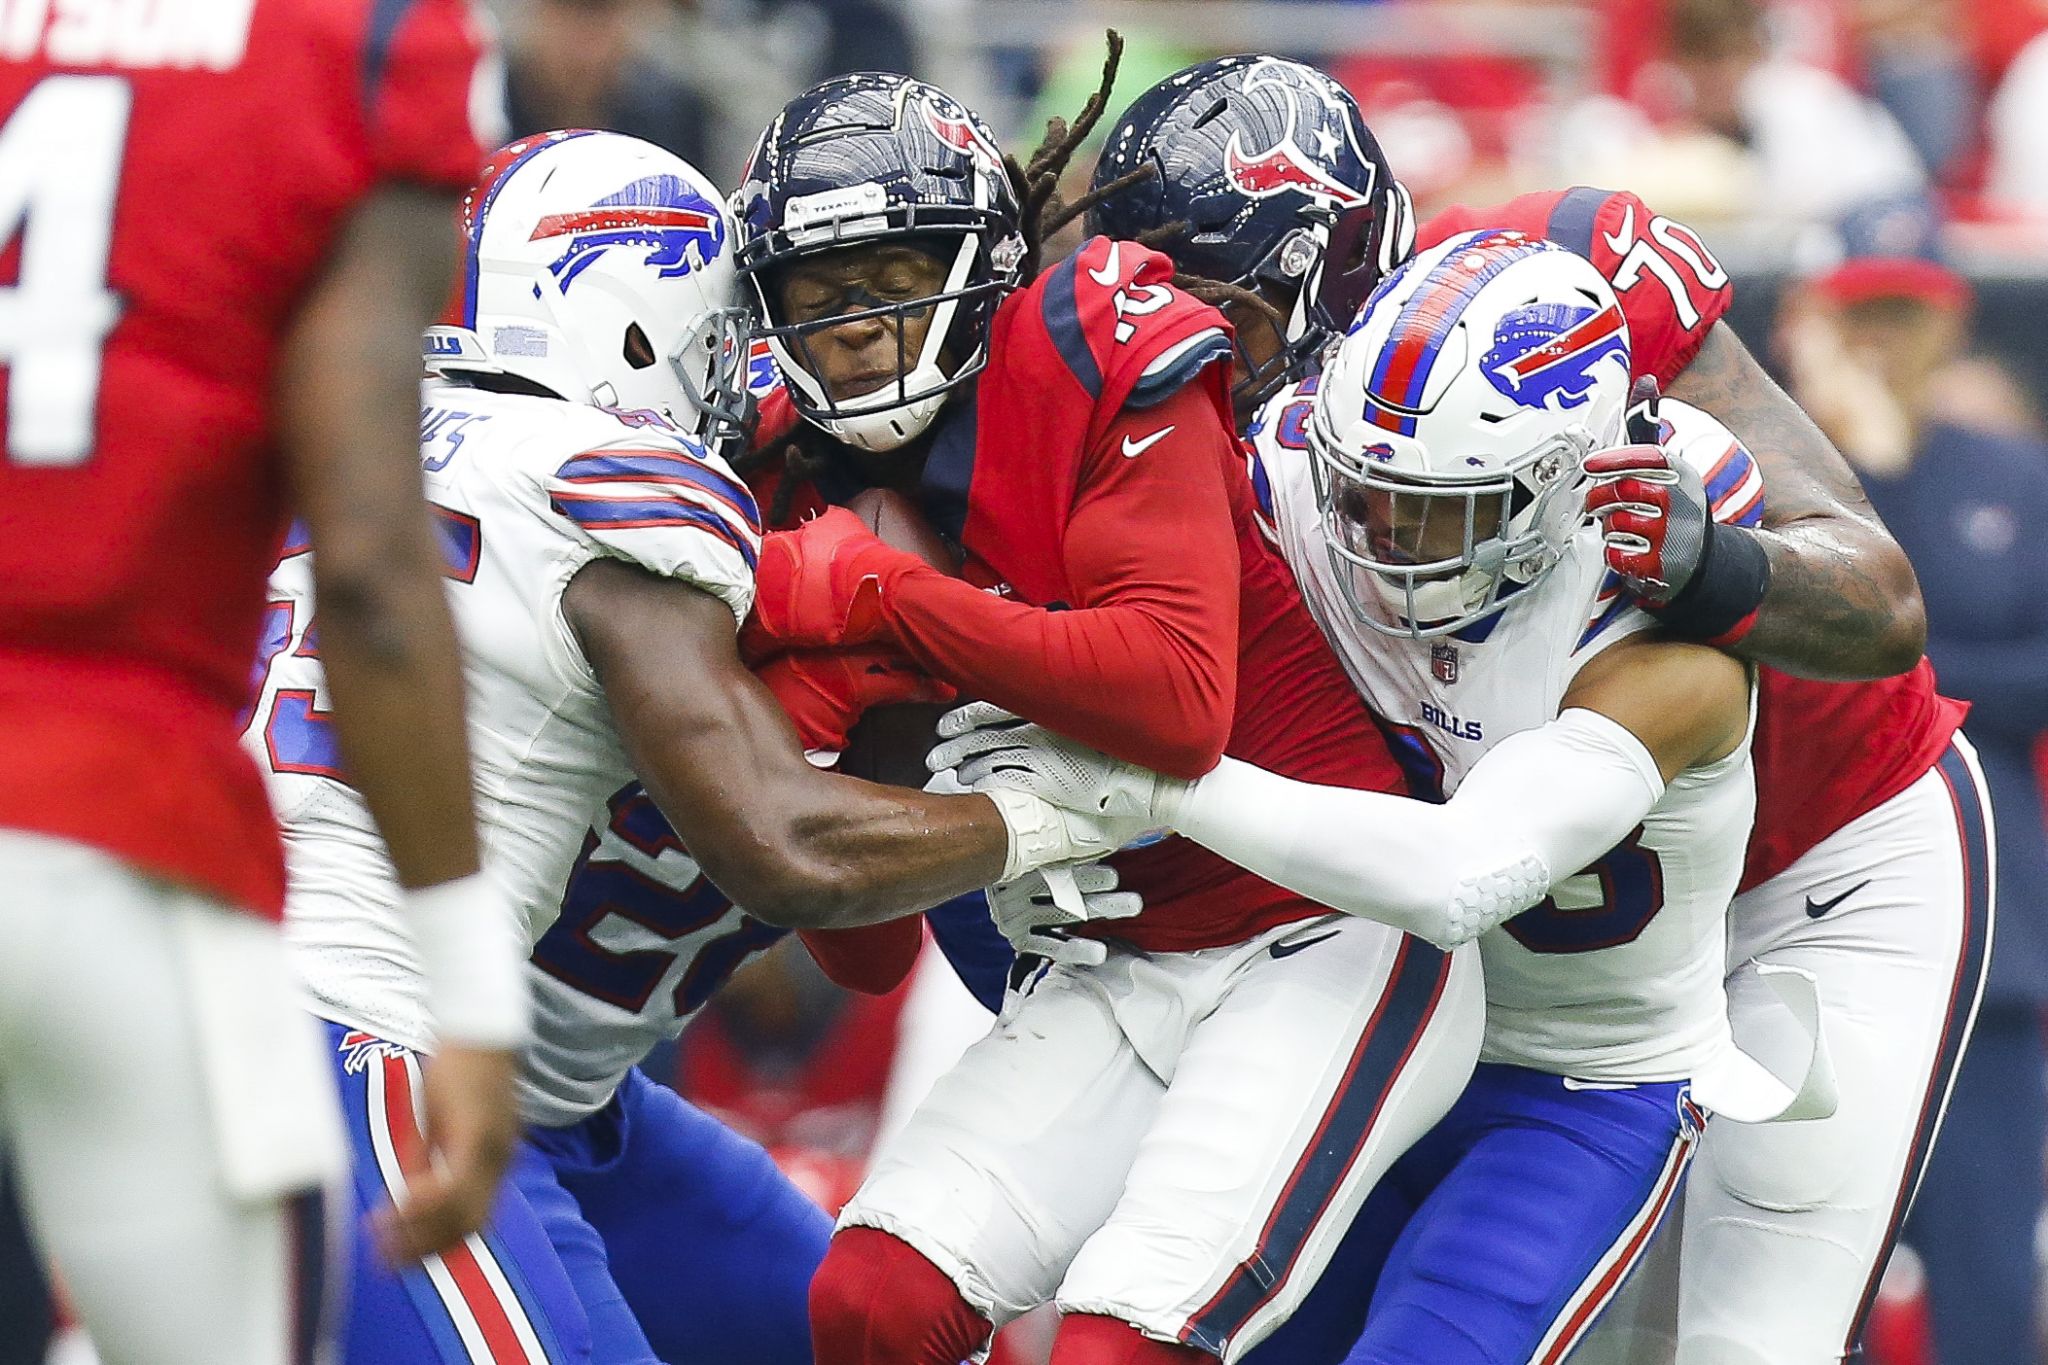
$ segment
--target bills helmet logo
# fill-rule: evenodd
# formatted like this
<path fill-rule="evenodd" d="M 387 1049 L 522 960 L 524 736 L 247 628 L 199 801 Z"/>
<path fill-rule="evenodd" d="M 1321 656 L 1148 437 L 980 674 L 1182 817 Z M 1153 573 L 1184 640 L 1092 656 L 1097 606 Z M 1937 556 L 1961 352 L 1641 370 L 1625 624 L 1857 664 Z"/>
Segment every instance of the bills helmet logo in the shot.
<path fill-rule="evenodd" d="M 529 237 L 533 241 L 569 236 L 567 248 L 549 267 L 564 290 L 608 249 L 624 246 L 649 248 L 645 261 L 662 279 L 687 275 L 716 258 L 726 245 L 726 226 L 716 207 L 683 178 L 661 174 L 637 180 L 585 210 L 542 216 Z"/>
<path fill-rule="evenodd" d="M 1244 147 L 1242 130 L 1234 131 L 1224 153 L 1224 177 L 1233 188 L 1251 199 L 1262 199 L 1289 192 L 1300 193 L 1342 209 L 1362 208 L 1370 202 L 1371 183 L 1359 188 L 1340 181 L 1331 167 L 1352 137 L 1343 106 L 1332 96 L 1315 99 L 1280 77 L 1253 71 L 1241 88 L 1248 97 L 1263 89 L 1275 92 L 1284 111 L 1283 131 L 1271 146 L 1254 154 Z M 1317 150 L 1311 154 L 1301 143 L 1306 123 L 1306 136 Z M 1351 148 L 1354 158 L 1363 161 L 1354 144 Z"/>
<path fill-rule="evenodd" d="M 1383 463 L 1390 462 L 1395 458 L 1396 452 L 1390 444 L 1383 442 L 1375 442 L 1367 445 L 1360 452 L 1361 457 Z"/>
<path fill-rule="evenodd" d="M 1599 378 L 1595 367 L 1612 357 L 1621 365 L 1621 382 L 1625 384 L 1630 361 L 1625 327 L 1620 309 L 1612 304 L 1599 308 L 1539 302 L 1507 313 L 1496 326 L 1493 346 L 1481 360 L 1481 369 L 1494 389 L 1521 406 L 1562 411 L 1585 404 Z"/>

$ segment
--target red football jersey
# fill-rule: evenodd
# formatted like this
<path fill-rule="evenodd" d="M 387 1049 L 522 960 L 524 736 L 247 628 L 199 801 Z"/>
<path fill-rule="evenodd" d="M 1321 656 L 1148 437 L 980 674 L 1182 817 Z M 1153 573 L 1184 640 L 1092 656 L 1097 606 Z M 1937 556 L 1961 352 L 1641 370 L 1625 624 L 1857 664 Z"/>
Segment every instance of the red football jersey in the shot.
<path fill-rule="evenodd" d="M 1820 683 L 1760 668 L 1755 755 L 1758 806 L 1741 887 L 1745 891 L 1773 877 L 1843 826 L 1897 794 L 1934 766 L 1962 721 L 1966 707 L 1937 693 L 1932 667 L 1924 659 L 1911 673 L 1867 683 Z M 1432 220 L 1419 233 L 1419 245 L 1432 246 L 1459 232 L 1483 227 L 1512 229 L 1551 240 L 1589 259 L 1613 284 L 1628 321 L 1636 371 L 1668 385 L 1690 362 L 1733 297 L 1728 276 L 1693 230 L 1654 213 L 1633 194 L 1582 188 L 1528 194 L 1491 209 L 1454 208 Z"/>
<path fill-rule="evenodd" d="M 465 0 L 169 0 L 129 12 L 116 6 L 51 6 L 0 39 L 0 184 L 8 193 L 0 285 L 13 325 L 0 334 L 6 402 L 0 425 L 0 824 L 91 843 L 152 872 L 273 915 L 283 900 L 282 854 L 260 778 L 237 744 L 236 711 L 247 699 L 266 575 L 283 534 L 283 479 L 275 455 L 270 395 L 278 343 L 348 211 L 377 182 L 391 180 L 460 192 L 482 163 L 475 109 L 495 120 L 495 84 L 481 76 L 487 40 Z"/>
<path fill-rule="evenodd" d="M 1098 237 L 1003 302 L 992 324 L 990 361 L 970 400 L 957 397 L 943 416 L 916 493 L 928 516 L 967 550 L 966 578 L 1002 596 L 1038 606 L 1088 607 L 1099 600 L 1099 585 L 1074 580 L 1066 538 L 1076 514 L 1103 485 L 1164 483 L 1169 471 L 1148 464 L 1172 448 L 1111 439 L 1127 412 L 1164 411 L 1196 389 L 1228 429 L 1227 354 L 1221 316 L 1169 286 L 1170 262 L 1152 251 Z M 1158 502 L 1150 531 L 1184 542 L 1191 557 L 1209 553 L 1212 529 L 1225 557 L 1234 538 L 1238 562 L 1235 682 L 1225 752 L 1270 770 L 1305 781 L 1387 791 L 1403 790 L 1398 770 L 1364 706 L 1310 618 L 1284 563 L 1256 529 L 1252 496 L 1234 440 L 1222 440 L 1216 453 L 1231 526 L 1195 527 Z M 1115 857 L 1124 886 L 1145 896 L 1145 913 L 1101 931 L 1147 951 L 1177 951 L 1237 943 L 1269 927 L 1328 912 L 1324 907 L 1270 884 L 1177 836 Z M 1119 695 L 1093 704 L 1125 707 L 1126 757 L 1145 761 L 1134 737 L 1174 724 L 1144 701 Z M 1005 703 L 1045 719 L 1075 707 L 1072 676 L 1043 675 L 1045 706 Z M 854 489 L 828 480 L 824 494 L 839 501 Z M 1081 735 L 1116 751 L 1118 735 Z M 1131 488 L 1132 505 L 1144 506 L 1144 492 Z"/>

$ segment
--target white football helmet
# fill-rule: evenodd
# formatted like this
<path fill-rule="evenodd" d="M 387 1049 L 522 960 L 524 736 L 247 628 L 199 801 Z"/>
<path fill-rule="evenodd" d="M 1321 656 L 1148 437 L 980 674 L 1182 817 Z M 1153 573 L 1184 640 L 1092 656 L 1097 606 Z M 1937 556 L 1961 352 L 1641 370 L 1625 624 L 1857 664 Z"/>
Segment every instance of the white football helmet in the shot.
<path fill-rule="evenodd" d="M 1502 609 L 1515 589 L 1535 584 L 1554 566 L 1583 517 L 1584 458 L 1618 438 L 1630 385 L 1631 363 L 1627 326 L 1612 290 L 1591 263 L 1562 248 L 1513 232 L 1489 230 L 1460 235 L 1412 259 L 1376 290 L 1321 374 L 1307 433 L 1317 494 L 1333 566 L 1358 619 L 1380 632 L 1420 638 L 1453 633 Z"/>
<path fill-rule="evenodd" d="M 571 131 L 538 134 L 496 152 L 463 204 L 464 253 L 450 320 L 425 335 L 425 361 L 432 370 L 512 375 L 571 401 L 627 410 L 652 410 L 709 443 L 731 436 L 746 417 L 747 326 L 733 259 L 734 232 L 717 190 L 691 165 L 650 143 L 611 132 Z"/>

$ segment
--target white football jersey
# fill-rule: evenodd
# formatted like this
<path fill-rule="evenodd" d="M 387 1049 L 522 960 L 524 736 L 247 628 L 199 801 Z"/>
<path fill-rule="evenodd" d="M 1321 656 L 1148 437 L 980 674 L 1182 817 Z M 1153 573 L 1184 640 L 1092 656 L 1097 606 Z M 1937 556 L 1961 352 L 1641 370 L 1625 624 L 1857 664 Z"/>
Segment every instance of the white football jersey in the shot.
<path fill-rule="evenodd" d="M 1488 1005 L 1483 1059 L 1593 1081 L 1654 1081 L 1692 1078 L 1732 1048 L 1723 989 L 1726 909 L 1738 881 L 1755 805 L 1748 738 L 1732 755 L 1679 775 L 1637 831 L 1594 865 L 1557 883 L 1550 898 L 1481 938 Z M 1655 625 L 1606 570 L 1598 528 L 1582 527 L 1556 568 L 1537 585 L 1514 594 L 1501 612 L 1452 636 L 1418 640 L 1380 634 L 1355 620 L 1328 556 L 1304 437 L 1311 381 L 1276 397 L 1252 432 L 1253 474 L 1274 535 L 1301 586 L 1306 601 L 1364 698 L 1383 722 L 1415 796 L 1445 798 L 1495 742 L 1552 721 L 1577 671 L 1602 651 Z M 1669 402 L 1664 415 L 1676 425 L 1703 416 Z M 1530 801 L 1569 800 L 1571 793 L 1531 791 Z"/>
<path fill-rule="evenodd" d="M 610 556 L 699 587 L 727 604 L 738 623 L 750 606 L 760 530 L 752 500 L 725 465 L 654 418 L 432 381 L 424 392 L 421 452 L 425 484 L 445 550 L 449 598 L 464 651 L 469 727 L 485 867 L 508 891 L 533 943 L 556 921 L 570 876 L 606 818 L 606 800 L 633 781 L 603 696 L 560 607 L 567 582 L 592 558 Z M 393 870 L 364 801 L 344 781 L 329 725 L 307 546 L 294 542 L 272 576 L 261 660 L 265 674 L 245 738 L 265 772 L 285 837 L 290 877 L 286 930 L 318 1014 L 405 1045 L 431 1048 L 433 1024 Z M 539 1001 L 537 1059 L 576 1047 L 575 1017 L 548 999 L 557 978 L 534 970 Z M 697 872 L 670 866 L 662 871 L 687 887 Z"/>

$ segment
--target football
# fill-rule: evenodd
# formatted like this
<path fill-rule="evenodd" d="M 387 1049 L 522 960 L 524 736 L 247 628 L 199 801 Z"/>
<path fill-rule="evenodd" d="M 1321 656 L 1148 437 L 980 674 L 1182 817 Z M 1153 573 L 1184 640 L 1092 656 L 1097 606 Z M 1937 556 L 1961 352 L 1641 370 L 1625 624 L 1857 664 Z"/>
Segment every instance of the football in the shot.
<path fill-rule="evenodd" d="M 935 728 L 938 717 L 957 703 L 908 703 L 871 708 L 852 732 L 838 769 L 849 775 L 881 783 L 922 788 L 928 777 L 923 758 L 936 741 Z M 935 529 L 908 497 L 889 489 L 869 489 L 849 500 L 845 506 L 857 515 L 886 543 L 915 555 L 949 575 L 959 574 L 962 555 Z"/>

